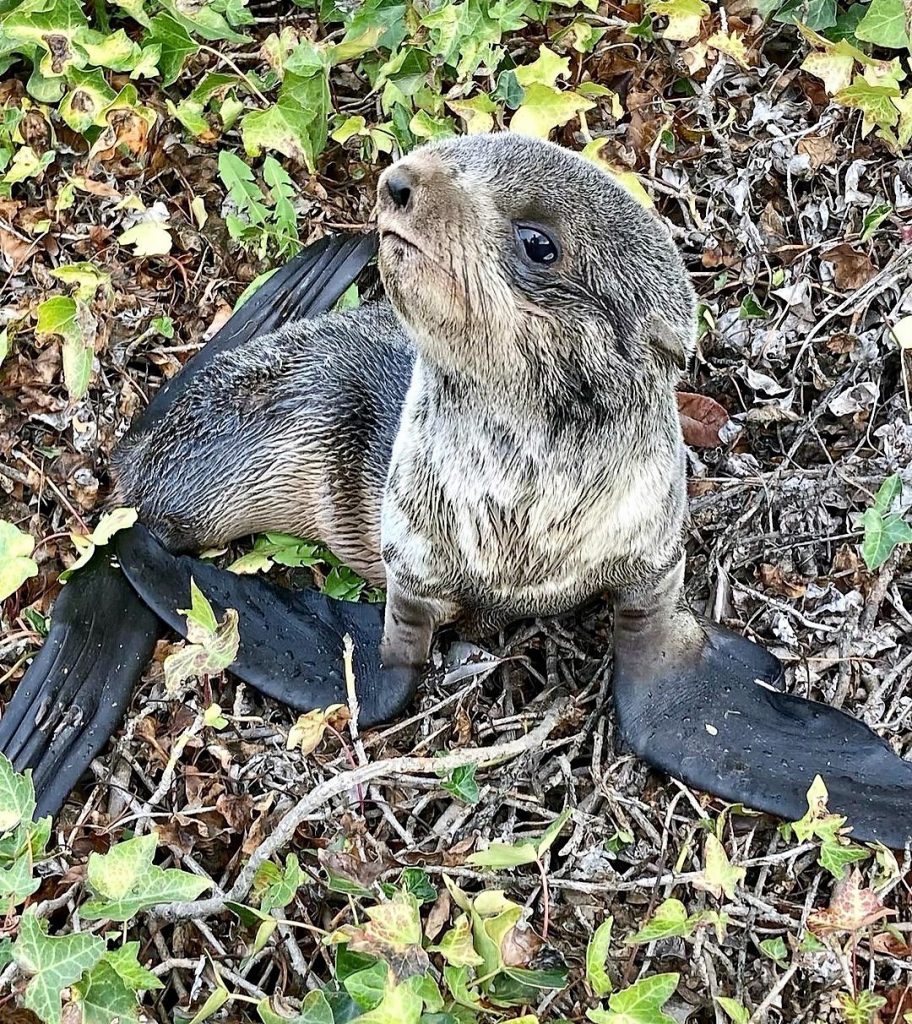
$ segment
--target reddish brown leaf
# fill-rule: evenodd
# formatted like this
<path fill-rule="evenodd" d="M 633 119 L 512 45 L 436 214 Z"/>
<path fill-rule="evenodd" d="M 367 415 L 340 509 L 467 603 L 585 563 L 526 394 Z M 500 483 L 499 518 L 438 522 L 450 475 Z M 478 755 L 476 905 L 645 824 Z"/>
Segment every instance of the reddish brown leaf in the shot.
<path fill-rule="evenodd" d="M 873 936 L 872 945 L 875 952 L 884 953 L 897 958 L 912 959 L 912 946 L 902 938 L 886 931 Z M 908 1008 L 912 1010 L 912 995 L 910 995 L 910 1004 Z"/>
<path fill-rule="evenodd" d="M 676 393 L 678 407 L 685 443 L 693 447 L 715 447 L 721 444 L 719 432 L 728 422 L 729 418 L 726 409 L 713 399 L 702 395 L 680 391 Z"/>
<path fill-rule="evenodd" d="M 885 992 L 886 1003 L 879 1009 L 874 1019 L 874 1024 L 901 1024 L 907 1019 L 907 1015 L 912 1013 L 912 985 L 900 985 Z"/>
<path fill-rule="evenodd" d="M 857 932 L 883 918 L 897 912 L 884 906 L 879 896 L 871 889 L 862 888 L 862 878 L 859 870 L 855 869 L 846 879 L 835 885 L 829 906 L 825 909 L 811 914 L 808 919 L 808 924 L 811 929 L 821 935 Z"/>

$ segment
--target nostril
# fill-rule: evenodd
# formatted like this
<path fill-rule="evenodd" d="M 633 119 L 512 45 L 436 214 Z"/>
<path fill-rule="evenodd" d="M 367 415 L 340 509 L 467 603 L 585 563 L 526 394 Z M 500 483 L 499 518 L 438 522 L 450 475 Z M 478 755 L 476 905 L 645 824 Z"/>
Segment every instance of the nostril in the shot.
<path fill-rule="evenodd" d="M 412 181 L 406 172 L 401 169 L 396 169 L 388 175 L 386 183 L 387 191 L 395 206 L 400 209 L 405 209 L 408 205 L 412 195 L 413 187 Z"/>

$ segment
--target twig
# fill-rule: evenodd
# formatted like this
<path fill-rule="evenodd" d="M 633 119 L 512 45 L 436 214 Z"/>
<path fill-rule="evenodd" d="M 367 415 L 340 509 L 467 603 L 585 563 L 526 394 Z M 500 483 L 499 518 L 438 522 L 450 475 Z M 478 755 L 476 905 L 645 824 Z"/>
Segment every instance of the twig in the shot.
<path fill-rule="evenodd" d="M 358 785 L 382 778 L 394 777 L 404 773 L 435 775 L 472 764 L 482 767 L 491 767 L 540 747 L 561 721 L 567 706 L 567 700 L 560 700 L 552 706 L 537 727 L 518 739 L 486 748 L 470 748 L 439 757 L 398 757 L 371 763 L 335 776 L 318 785 L 285 814 L 273 831 L 254 851 L 229 892 L 209 899 L 172 904 L 150 912 L 152 917 L 163 922 L 172 922 L 219 913 L 224 909 L 226 901 L 240 902 L 247 896 L 259 867 L 289 843 L 298 827 L 303 821 L 331 799 Z"/>

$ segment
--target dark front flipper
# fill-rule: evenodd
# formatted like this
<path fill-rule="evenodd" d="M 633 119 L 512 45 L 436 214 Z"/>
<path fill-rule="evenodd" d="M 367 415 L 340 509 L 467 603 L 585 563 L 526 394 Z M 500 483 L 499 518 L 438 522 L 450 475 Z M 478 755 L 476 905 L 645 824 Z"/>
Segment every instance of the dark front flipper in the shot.
<path fill-rule="evenodd" d="M 55 813 L 97 752 L 116 729 L 161 629 L 159 621 L 102 553 L 70 580 L 52 610 L 52 628 L 43 648 L 23 678 L 0 722 L 0 750 L 20 768 L 33 767 L 40 813 Z M 313 316 L 330 309 L 371 260 L 376 248 L 375 236 L 348 236 L 322 239 L 273 274 L 175 378 L 163 386 L 131 428 L 130 434 L 154 429 L 197 372 L 219 354 L 260 335 L 276 330 L 288 321 Z M 244 647 L 251 666 L 251 682 L 283 679 L 276 665 L 276 633 L 262 632 Z M 326 643 L 333 624 L 320 622 L 310 632 Z M 185 607 L 188 595 L 186 588 L 164 618 L 174 624 L 174 607 Z M 256 672 L 259 658 L 271 664 L 270 673 Z M 303 648 L 304 657 L 317 659 L 317 652 Z M 373 710 L 383 708 L 383 700 L 370 700 Z M 271 691 L 282 700 L 281 685 Z M 231 594 L 232 599 L 244 600 L 244 595 Z"/>
<path fill-rule="evenodd" d="M 112 555 L 102 550 L 64 587 L 53 608 L 51 628 L 43 646 L 19 684 L 0 722 L 0 749 L 20 772 L 31 767 L 38 801 L 37 815 L 54 814 L 118 725 L 162 629 L 159 619 L 147 608 L 112 561 Z"/>
<path fill-rule="evenodd" d="M 770 689 L 782 683 L 782 667 L 778 660 L 759 646 L 717 625 L 704 624 L 698 633 L 693 617 L 678 612 L 671 630 L 657 625 L 651 616 L 627 619 L 617 614 L 614 690 L 620 733 L 629 746 L 649 764 L 713 795 L 794 821 L 807 811 L 806 793 L 816 774 L 823 778 L 829 794 L 829 809 L 846 816 L 854 838 L 901 848 L 912 836 L 912 763 L 902 760 L 867 725 L 834 708 Z"/>
<path fill-rule="evenodd" d="M 335 600 L 315 590 L 293 591 L 272 584 L 259 577 L 239 576 L 188 556 L 172 556 L 145 527 L 137 526 L 116 536 L 117 551 L 125 574 L 144 602 L 175 630 L 186 635 L 185 619 L 175 609 L 189 607 L 191 576 L 221 617 L 227 607 L 238 611 L 240 643 L 238 656 L 230 671 L 259 691 L 301 711 L 348 701 L 343 663 L 343 638 L 349 634 L 354 644 L 353 668 L 360 711 L 359 721 L 363 728 L 396 717 L 412 699 L 420 675 L 416 671 L 383 669 L 378 658 L 384 623 L 384 606 Z"/>

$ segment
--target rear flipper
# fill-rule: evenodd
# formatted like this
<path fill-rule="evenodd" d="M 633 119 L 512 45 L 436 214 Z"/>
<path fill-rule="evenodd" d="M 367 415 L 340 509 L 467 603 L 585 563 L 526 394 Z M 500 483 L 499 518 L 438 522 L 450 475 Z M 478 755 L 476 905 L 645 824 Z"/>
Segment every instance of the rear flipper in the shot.
<path fill-rule="evenodd" d="M 115 566 L 109 552 L 100 552 L 63 589 L 53 609 L 51 630 L 44 646 L 20 683 L 0 722 L 0 750 L 19 768 L 33 767 L 39 814 L 55 813 L 90 762 L 120 723 L 131 693 L 162 629 L 157 619 Z M 294 320 L 327 312 L 364 269 L 376 251 L 376 237 L 350 235 L 321 239 L 274 273 L 175 378 L 165 384 L 131 427 L 128 436 L 154 429 L 197 372 L 218 355 Z M 278 641 L 280 609 L 265 601 L 261 629 L 244 630 L 243 659 L 252 686 L 262 679 L 264 691 L 286 700 L 282 680 L 292 666 L 267 648 Z M 332 615 L 322 597 L 314 608 L 318 619 L 309 631 L 301 624 L 288 647 L 319 665 L 318 651 L 308 645 L 322 643 L 327 651 L 336 626 L 344 632 L 342 618 Z M 173 609 L 186 606 L 190 591 L 185 588 L 175 595 L 175 603 L 155 602 L 166 621 L 179 626 Z M 344 694 L 344 685 L 321 678 L 313 693 Z M 238 609 L 243 624 L 246 584 L 243 594 L 229 588 L 227 603 Z M 380 696 L 367 698 L 368 710 L 385 706 Z M 270 662 L 268 672 L 256 669 L 259 659 Z M 341 660 L 334 649 L 333 660 L 338 676 Z M 297 617 L 306 612 L 305 597 Z M 322 702 L 315 696 L 309 707 Z"/>
<path fill-rule="evenodd" d="M 379 654 L 384 625 L 384 605 L 335 600 L 315 590 L 292 591 L 257 577 L 239 576 L 192 557 L 172 555 L 141 525 L 115 535 L 115 543 L 124 573 L 143 601 L 174 629 L 186 635 L 186 622 L 176 609 L 189 607 L 191 576 L 213 606 L 220 619 L 228 607 L 239 612 L 240 650 L 229 671 L 265 694 L 297 710 L 310 710 L 348 701 L 342 653 L 346 633 L 354 643 L 353 670 L 359 707 L 359 722 L 364 728 L 395 717 L 410 703 L 420 678 L 418 670 L 382 668 Z"/>
<path fill-rule="evenodd" d="M 616 610 L 614 696 L 621 736 L 634 751 L 651 765 L 715 796 L 795 821 L 807 812 L 806 794 L 816 774 L 822 777 L 829 793 L 828 809 L 846 816 L 854 838 L 901 849 L 912 837 L 912 764 L 895 755 L 890 746 L 863 723 L 834 708 L 771 689 L 782 684 L 783 670 L 777 659 L 759 646 L 713 623 L 698 624 L 690 614 L 677 609 L 669 614 L 661 597 L 656 604 Z"/>
<path fill-rule="evenodd" d="M 158 619 L 143 603 L 105 550 L 101 550 L 63 589 L 53 608 L 51 627 L 46 642 L 19 684 L 0 722 L 0 748 L 19 772 L 31 767 L 38 803 L 36 815 L 54 814 L 121 721 L 132 693 L 163 629 Z"/>

